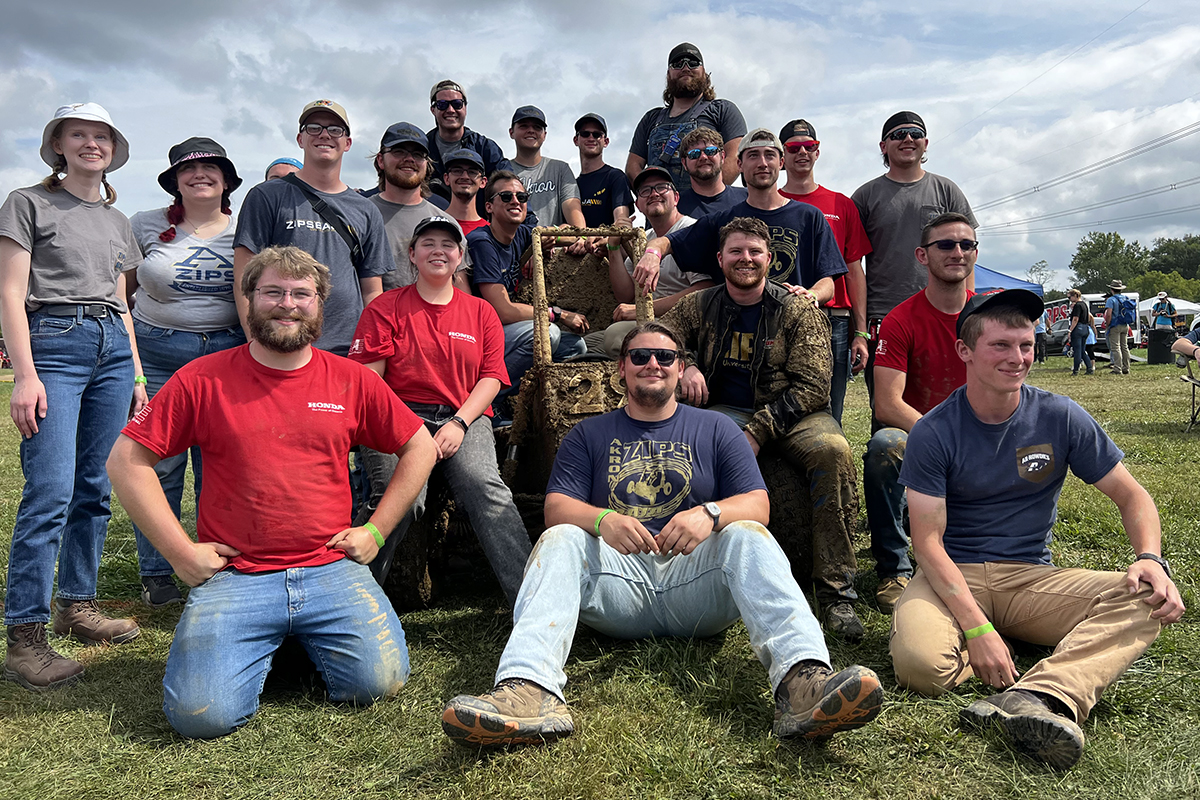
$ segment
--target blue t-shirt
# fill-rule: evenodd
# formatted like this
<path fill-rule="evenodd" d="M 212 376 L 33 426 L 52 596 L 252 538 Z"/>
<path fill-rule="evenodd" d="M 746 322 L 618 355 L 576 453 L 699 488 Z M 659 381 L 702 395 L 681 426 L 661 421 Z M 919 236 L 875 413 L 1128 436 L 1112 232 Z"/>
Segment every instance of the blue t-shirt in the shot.
<path fill-rule="evenodd" d="M 1132 321 L 1127 319 L 1121 319 L 1122 313 L 1121 306 L 1127 298 L 1124 294 L 1116 294 L 1107 298 L 1105 302 L 1105 308 L 1111 311 L 1111 325 L 1131 324 Z"/>
<path fill-rule="evenodd" d="M 762 314 L 762 302 L 749 306 L 739 306 L 739 314 L 734 318 L 720 352 L 718 368 L 711 385 L 711 404 L 722 404 L 744 409 L 754 409 L 754 395 L 751 379 L 751 366 L 754 356 L 755 340 Z"/>
<path fill-rule="evenodd" d="M 624 206 L 632 212 L 634 205 L 627 178 L 622 171 L 606 164 L 599 169 L 591 172 L 578 175 L 576 181 L 580 195 L 583 214 L 588 227 L 613 225 L 615 208 Z"/>
<path fill-rule="evenodd" d="M 961 387 L 912 426 L 898 482 L 916 492 L 946 499 L 947 523 L 943 541 L 947 554 L 955 563 L 980 563 L 1004 560 L 1043 564 L 1052 563 L 1048 547 L 1057 513 L 1057 503 L 1068 467 L 1083 481 L 1093 485 L 1119 464 L 1123 454 L 1089 414 L 1070 398 L 1022 385 L 1018 409 L 1005 423 L 985 424 L 976 417 L 966 397 L 966 387 Z"/>
<path fill-rule="evenodd" d="M 695 218 L 729 209 L 747 200 L 748 192 L 747 188 L 736 186 L 728 186 L 720 193 L 715 196 L 710 197 L 698 194 L 685 184 L 685 188 L 680 190 L 677 208 L 681 214 Z"/>
<path fill-rule="evenodd" d="M 672 252 L 682 270 L 709 274 L 719 283 L 725 280 L 717 260 L 721 227 L 736 217 L 753 217 L 761 220 L 769 227 L 772 258 L 768 275 L 772 281 L 811 287 L 823 277 L 835 277 L 848 271 L 834 236 L 822 212 L 808 203 L 789 200 L 784 206 L 774 210 L 757 209 L 744 201 L 724 211 L 711 213 L 699 218 L 694 226 L 668 235 Z"/>
<path fill-rule="evenodd" d="M 531 244 L 533 227 L 528 220 L 517 229 L 512 241 L 507 245 L 501 244 L 494 236 L 489 225 L 478 228 L 467 235 L 466 242 L 473 264 L 472 283 L 476 286 L 489 283 L 504 284 L 511 298 L 515 298 L 522 275 L 520 257 Z"/>
<path fill-rule="evenodd" d="M 559 493 L 601 508 L 608 508 L 637 519 L 656 535 L 676 513 L 709 502 L 765 488 L 755 457 L 741 429 L 723 414 L 680 404 L 675 414 L 663 421 L 645 422 L 631 419 L 623 409 L 580 421 L 567 435 L 559 448 L 546 493 Z"/>

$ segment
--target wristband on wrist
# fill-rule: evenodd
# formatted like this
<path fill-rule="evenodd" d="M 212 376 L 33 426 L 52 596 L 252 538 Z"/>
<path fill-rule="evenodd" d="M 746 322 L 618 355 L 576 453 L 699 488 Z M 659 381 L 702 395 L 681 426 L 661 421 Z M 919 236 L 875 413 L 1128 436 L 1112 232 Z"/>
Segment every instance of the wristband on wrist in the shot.
<path fill-rule="evenodd" d="M 597 538 L 601 537 L 600 528 L 601 521 L 609 514 L 614 512 L 610 509 L 606 509 L 598 515 L 594 524 L 594 534 Z"/>
<path fill-rule="evenodd" d="M 857 331 L 853 332 L 856 337 L 860 337 L 868 339 L 870 338 L 870 334 L 865 331 Z"/>
<path fill-rule="evenodd" d="M 469 426 L 461 416 L 453 415 L 450 421 L 458 424 L 462 429 L 465 433 L 469 431 Z"/>
<path fill-rule="evenodd" d="M 137 375 L 134 379 L 134 385 L 147 385 L 147 378 L 143 375 Z"/>
<path fill-rule="evenodd" d="M 969 641 L 973 639 L 994 631 L 995 631 L 993 623 L 989 621 L 989 622 L 975 628 L 970 629 L 963 632 L 965 639 Z"/>
<path fill-rule="evenodd" d="M 606 244 L 607 250 L 611 252 L 616 251 L 621 249 L 621 244 L 614 245 L 610 244 Z"/>
<path fill-rule="evenodd" d="M 658 251 L 653 248 L 647 248 L 645 251 L 646 254 L 652 254 L 661 261 L 662 259 L 662 254 Z"/>
<path fill-rule="evenodd" d="M 377 527 L 372 522 L 368 521 L 361 526 L 369 531 L 372 535 L 378 547 L 382 548 L 384 544 L 384 538 Z"/>

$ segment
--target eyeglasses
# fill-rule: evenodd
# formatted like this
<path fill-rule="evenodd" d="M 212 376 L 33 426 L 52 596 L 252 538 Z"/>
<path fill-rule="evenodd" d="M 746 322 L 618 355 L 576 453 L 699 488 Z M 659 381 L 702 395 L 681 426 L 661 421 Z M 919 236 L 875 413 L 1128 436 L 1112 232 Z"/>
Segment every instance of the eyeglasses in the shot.
<path fill-rule="evenodd" d="M 665 196 L 674 190 L 674 186 L 668 183 L 664 183 L 640 188 L 637 193 L 638 198 L 647 198 L 653 195 Z"/>
<path fill-rule="evenodd" d="M 581 138 L 586 139 L 599 139 L 604 138 L 606 134 L 601 131 L 589 130 L 577 130 L 576 135 Z"/>
<path fill-rule="evenodd" d="M 423 150 L 400 146 L 389 149 L 385 152 L 393 156 L 398 160 L 402 161 L 408 158 L 416 161 L 420 161 L 426 159 L 426 154 Z"/>
<path fill-rule="evenodd" d="M 448 108 L 452 108 L 455 110 L 460 110 L 466 106 L 466 100 L 459 98 L 449 100 L 441 99 L 433 101 L 432 105 L 439 111 L 444 111 Z"/>
<path fill-rule="evenodd" d="M 922 139 L 926 137 L 926 132 L 919 128 L 909 127 L 895 130 L 887 134 L 886 139 L 893 141 L 902 141 L 907 138 L 911 137 L 914 141 Z"/>
<path fill-rule="evenodd" d="M 978 241 L 966 239 L 962 240 L 944 239 L 930 242 L 921 246 L 924 248 L 937 247 L 937 249 L 944 251 L 951 251 L 956 247 L 960 247 L 964 253 L 976 250 L 978 246 Z"/>
<path fill-rule="evenodd" d="M 349 130 L 346 126 L 338 124 L 328 125 L 323 125 L 316 123 L 306 123 L 300 126 L 301 131 L 311 136 L 316 137 L 320 136 L 323 131 L 328 133 L 333 138 L 340 138 L 349 134 Z"/>
<path fill-rule="evenodd" d="M 524 204 L 528 202 L 530 195 L 528 192 L 521 191 L 517 192 L 509 191 L 497 191 L 492 197 L 493 200 L 498 199 L 503 203 L 507 203 L 512 202 L 514 196 L 519 203 Z"/>
<path fill-rule="evenodd" d="M 653 355 L 659 366 L 666 367 L 672 366 L 678 356 L 682 356 L 682 352 L 661 348 L 631 348 L 626 352 L 632 364 L 636 366 L 645 366 Z"/>
<path fill-rule="evenodd" d="M 687 68 L 695 69 L 702 66 L 702 62 L 698 59 L 691 57 L 682 57 L 673 62 L 669 63 L 669 68 L 679 70 Z"/>
<path fill-rule="evenodd" d="M 710 145 L 702 148 L 695 148 L 688 150 L 685 154 L 688 159 L 694 160 L 699 159 L 702 155 L 706 155 L 710 157 L 714 157 L 723 151 L 721 148 L 714 145 Z"/>
<path fill-rule="evenodd" d="M 806 151 L 810 153 L 817 151 L 821 142 L 817 140 L 805 142 L 796 142 L 784 144 L 786 151 L 791 154 L 796 154 L 802 151 Z"/>
<path fill-rule="evenodd" d="M 311 304 L 317 296 L 313 290 L 303 288 L 290 290 L 285 290 L 274 287 L 263 289 L 254 289 L 258 295 L 277 305 L 283 302 L 289 295 L 297 306 L 306 306 Z"/>
<path fill-rule="evenodd" d="M 465 176 L 473 178 L 477 178 L 482 175 L 482 171 L 476 168 L 466 167 L 451 167 L 447 169 L 448 174 L 454 177 L 460 177 Z"/>

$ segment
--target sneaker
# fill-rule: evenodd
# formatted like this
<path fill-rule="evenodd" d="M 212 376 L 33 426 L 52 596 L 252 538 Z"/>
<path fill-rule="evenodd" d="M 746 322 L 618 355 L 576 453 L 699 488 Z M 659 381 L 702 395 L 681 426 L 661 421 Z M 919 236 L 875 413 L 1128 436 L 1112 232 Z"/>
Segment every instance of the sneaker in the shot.
<path fill-rule="evenodd" d="M 882 579 L 877 588 L 875 596 L 880 612 L 890 616 L 894 611 L 895 606 L 910 581 L 910 576 L 900 575 Z"/>
<path fill-rule="evenodd" d="M 778 737 L 828 738 L 836 733 L 861 727 L 875 718 L 881 710 L 884 694 L 878 676 L 870 669 L 855 665 L 835 674 L 822 663 L 815 661 L 802 661 L 790 670 L 776 691 L 776 707 L 773 733 Z"/>
<path fill-rule="evenodd" d="M 181 592 L 170 575 L 151 575 L 141 577 L 142 590 L 141 594 L 142 602 L 149 607 L 156 609 L 175 604 L 180 604 L 184 602 Z"/>
<path fill-rule="evenodd" d="M 141 632 L 135 620 L 110 618 L 101 612 L 95 600 L 83 600 L 77 601 L 56 599 L 53 623 L 53 631 L 56 635 L 65 636 L 71 635 L 88 644 L 99 644 L 104 643 L 119 644 L 134 640 Z"/>
<path fill-rule="evenodd" d="M 1084 735 L 1079 726 L 1072 720 L 1051 710 L 1045 701 L 1032 692 L 1014 689 L 976 701 L 960 712 L 960 725 L 967 729 L 982 730 L 996 722 L 1009 741 L 1016 749 L 1032 758 L 1042 761 L 1058 769 L 1069 769 L 1081 758 L 1084 745 Z"/>
<path fill-rule="evenodd" d="M 569 709 L 563 701 L 534 682 L 518 678 L 502 679 L 492 691 L 477 697 L 462 695 L 453 698 L 443 711 L 442 726 L 446 735 L 454 741 L 465 746 L 475 745 L 489 747 L 548 742 L 570 735 L 574 729 Z"/>
<path fill-rule="evenodd" d="M 849 641 L 856 641 L 861 640 L 864 634 L 864 627 L 855 612 L 852 603 L 846 600 L 841 600 L 822 606 L 820 620 L 821 626 L 827 633 L 842 637 Z"/>
<path fill-rule="evenodd" d="M 44 623 L 36 622 L 7 627 L 7 650 L 4 665 L 4 678 L 34 692 L 40 692 L 69 685 L 79 680 L 84 671 L 83 665 L 58 653 L 47 642 Z"/>

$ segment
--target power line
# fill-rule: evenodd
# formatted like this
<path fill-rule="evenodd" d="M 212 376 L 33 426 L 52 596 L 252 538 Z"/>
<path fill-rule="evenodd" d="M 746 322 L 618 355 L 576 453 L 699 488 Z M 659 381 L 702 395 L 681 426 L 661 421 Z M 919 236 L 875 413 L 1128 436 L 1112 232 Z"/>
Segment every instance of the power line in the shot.
<path fill-rule="evenodd" d="M 1097 228 L 1123 222 L 1135 221 L 1173 215 L 1196 210 L 1200 210 L 1200 204 L 1187 206 L 1156 212 L 1110 219 L 1033 229 L 1015 230 L 1004 230 L 989 232 L 988 236 L 1028 235 L 1083 228 Z"/>
<path fill-rule="evenodd" d="M 1142 191 L 1136 193 L 1067 210 L 1029 217 L 997 224 L 980 226 L 975 230 L 980 231 L 1009 227 L 1016 225 L 1050 220 L 1120 204 L 1191 186 L 1200 183 L 1200 176 L 1193 178 Z"/>

